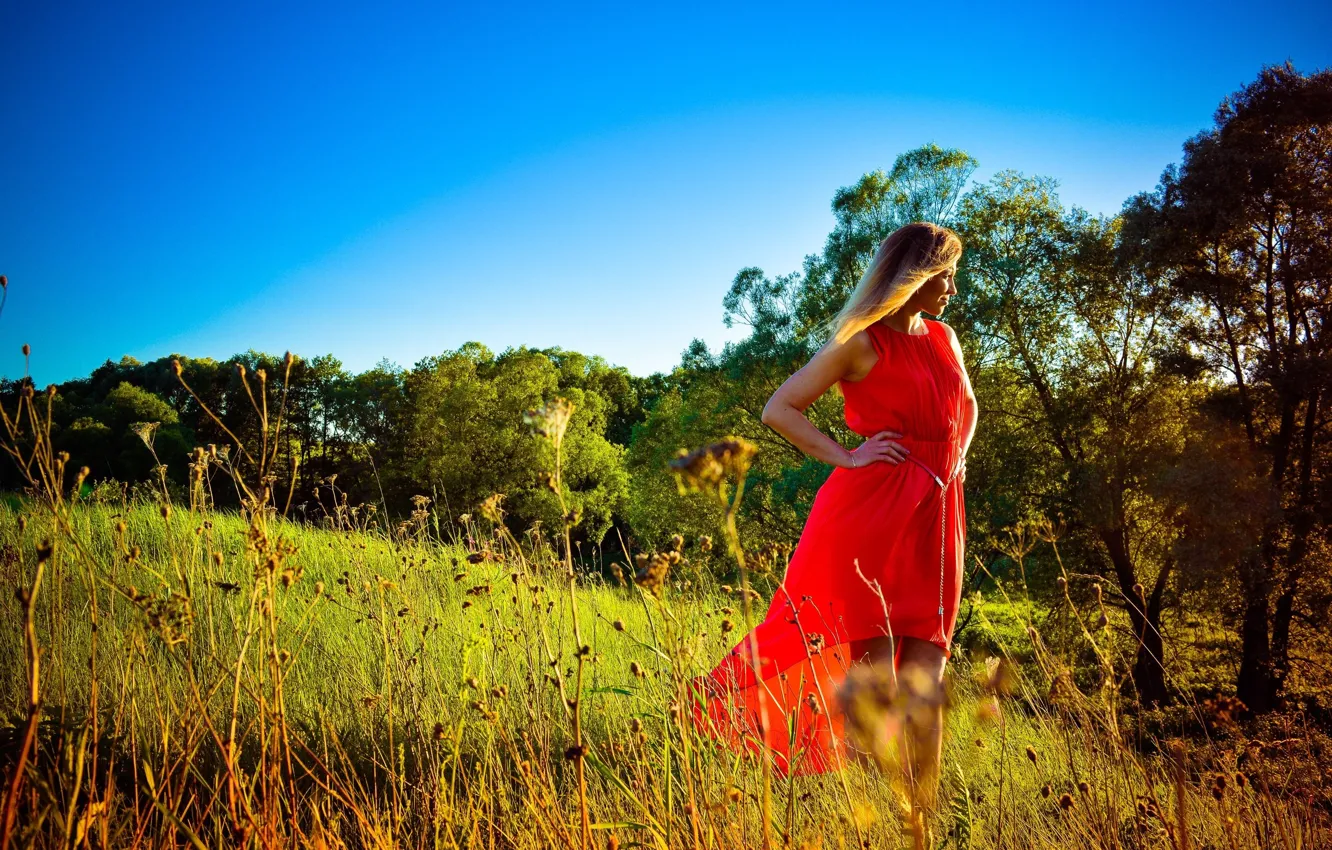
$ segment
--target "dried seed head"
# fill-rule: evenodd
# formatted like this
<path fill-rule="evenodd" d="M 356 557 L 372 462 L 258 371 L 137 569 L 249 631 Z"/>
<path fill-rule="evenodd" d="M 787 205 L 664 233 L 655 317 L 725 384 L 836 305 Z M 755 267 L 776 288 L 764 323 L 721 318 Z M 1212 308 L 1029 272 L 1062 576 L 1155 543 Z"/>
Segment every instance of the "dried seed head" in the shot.
<path fill-rule="evenodd" d="M 612 624 L 614 630 L 622 632 L 625 631 L 625 625 L 622 620 L 616 619 Z"/>
<path fill-rule="evenodd" d="M 644 672 L 641 666 L 634 660 L 630 665 L 630 673 L 636 678 L 644 678 Z"/>
<path fill-rule="evenodd" d="M 587 755 L 588 749 L 586 745 L 575 744 L 567 748 L 564 755 L 566 760 L 572 761 L 576 761 L 583 758 Z"/>
<path fill-rule="evenodd" d="M 744 438 L 732 435 L 718 442 L 692 451 L 680 449 L 675 458 L 667 464 L 676 477 L 678 490 L 681 494 L 691 491 L 709 492 L 724 498 L 727 476 L 742 478 L 747 472 L 757 449 L 755 445 Z"/>
<path fill-rule="evenodd" d="M 29 344 L 25 343 L 22 347 L 22 352 L 25 357 L 30 357 L 31 349 Z"/>
<path fill-rule="evenodd" d="M 500 504 L 503 499 L 505 494 L 501 493 L 495 493 L 483 501 L 480 506 L 480 510 L 485 517 L 495 523 L 499 523 L 503 520 L 504 512 Z"/>
<path fill-rule="evenodd" d="M 1080 794 L 1085 795 L 1090 794 L 1090 787 L 1089 783 L 1085 780 L 1080 780 L 1077 784 L 1078 789 Z"/>
<path fill-rule="evenodd" d="M 1061 810 L 1066 810 L 1071 809 L 1074 805 L 1074 799 L 1067 793 L 1065 793 L 1060 796 L 1058 803 Z"/>
<path fill-rule="evenodd" d="M 1040 793 L 1043 798 L 1047 798 L 1051 795 L 1052 791 L 1052 787 L 1049 783 L 1045 783 L 1040 789 Z"/>
<path fill-rule="evenodd" d="M 650 556 L 641 552 L 635 559 L 639 565 L 635 575 L 635 583 L 659 598 L 668 576 L 671 564 L 671 558 L 664 553 L 654 553 Z"/>
<path fill-rule="evenodd" d="M 1166 743 L 1164 750 L 1166 754 L 1174 763 L 1175 767 L 1183 767 L 1186 763 L 1188 752 L 1188 747 L 1181 739 L 1172 739 Z"/>
<path fill-rule="evenodd" d="M 575 406 L 564 397 L 556 397 L 541 407 L 526 410 L 523 414 L 523 420 L 533 434 L 548 439 L 557 444 L 561 442 L 567 429 Z"/>
<path fill-rule="evenodd" d="M 1031 746 L 1027 746 L 1025 750 L 1027 759 L 1034 764 L 1038 763 L 1037 762 L 1037 753 L 1035 749 Z"/>
<path fill-rule="evenodd" d="M 996 656 L 986 656 L 983 677 L 981 681 L 981 687 L 984 692 L 999 695 L 1006 695 L 1012 692 L 1016 683 L 1016 674 L 1012 664 L 1007 659 Z"/>

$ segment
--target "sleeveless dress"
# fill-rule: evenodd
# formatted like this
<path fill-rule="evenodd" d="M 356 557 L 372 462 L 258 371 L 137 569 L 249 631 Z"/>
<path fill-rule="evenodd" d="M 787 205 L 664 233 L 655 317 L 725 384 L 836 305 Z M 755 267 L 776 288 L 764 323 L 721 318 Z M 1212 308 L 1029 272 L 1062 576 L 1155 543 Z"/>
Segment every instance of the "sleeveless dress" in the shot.
<path fill-rule="evenodd" d="M 819 773 L 840 768 L 845 760 L 843 721 L 835 694 L 852 662 L 863 658 L 873 639 L 890 634 L 931 641 L 948 655 L 960 597 L 965 539 L 965 513 L 961 482 L 953 474 L 961 453 L 965 389 L 963 371 L 941 322 L 925 319 L 927 334 L 908 334 L 876 322 L 866 329 L 879 357 L 871 371 L 857 382 L 840 381 L 847 427 L 866 439 L 885 429 L 905 435 L 895 440 L 911 451 L 903 462 L 877 461 L 858 468 L 836 467 L 817 493 L 784 577 L 762 622 L 733 648 L 709 674 L 694 680 L 693 718 L 700 730 L 732 747 L 768 754 L 778 773 Z M 751 640 L 759 652 L 757 680 L 751 656 Z"/>

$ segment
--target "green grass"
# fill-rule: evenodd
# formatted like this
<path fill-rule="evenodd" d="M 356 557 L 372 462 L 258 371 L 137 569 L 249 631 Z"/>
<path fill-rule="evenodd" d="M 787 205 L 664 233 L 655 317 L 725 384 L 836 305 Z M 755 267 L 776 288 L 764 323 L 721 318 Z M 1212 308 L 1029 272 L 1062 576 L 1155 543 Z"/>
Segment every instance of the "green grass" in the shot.
<path fill-rule="evenodd" d="M 204 846 L 253 845 L 480 847 L 580 846 L 578 776 L 565 752 L 575 741 L 557 677 L 570 697 L 579 672 L 568 582 L 549 550 L 531 560 L 474 524 L 468 529 L 489 556 L 475 564 L 458 544 L 394 541 L 375 534 L 318 530 L 271 518 L 258 541 L 240 516 L 175 509 L 165 519 L 154 504 L 74 506 L 67 532 L 57 531 L 49 510 L 35 504 L 0 506 L 5 582 L 30 587 L 41 544 L 57 541 L 33 607 L 46 726 L 27 795 L 18 838 L 24 846 L 56 846 L 81 830 L 93 846 L 124 846 L 137 834 L 147 846 L 178 846 L 192 832 Z M 980 718 L 982 660 L 959 655 L 951 666 L 940 817 L 935 822 L 936 847 L 1172 846 L 1314 846 L 1330 837 L 1314 805 L 1283 794 L 1282 761 L 1254 761 L 1235 736 L 1191 743 L 1180 774 L 1144 748 L 1110 688 L 1054 706 L 1046 698 L 1057 659 L 1037 652 L 1020 625 L 1023 604 L 985 604 L 977 645 L 1026 661 L 997 721 Z M 762 768 L 731 753 L 709 750 L 669 717 L 679 680 L 708 670 L 737 637 L 720 633 L 721 607 L 739 605 L 714 586 L 670 584 L 663 606 L 637 586 L 586 578 L 572 592 L 587 647 L 580 711 L 588 758 L 587 804 L 597 847 L 614 837 L 620 846 L 761 846 Z M 773 841 L 798 846 L 896 846 L 909 840 L 888 777 L 854 765 L 843 774 L 772 781 Z M 1 705 L 18 740 L 27 713 L 28 675 L 21 620 L 0 630 Z M 225 744 L 234 718 L 238 793 L 230 794 Z M 1234 775 L 1243 760 L 1268 783 L 1235 788 Z M 1219 802 L 1209 785 L 1219 773 L 1231 779 Z M 1161 818 L 1138 807 L 1145 795 Z M 85 754 L 81 777 L 70 753 Z"/>

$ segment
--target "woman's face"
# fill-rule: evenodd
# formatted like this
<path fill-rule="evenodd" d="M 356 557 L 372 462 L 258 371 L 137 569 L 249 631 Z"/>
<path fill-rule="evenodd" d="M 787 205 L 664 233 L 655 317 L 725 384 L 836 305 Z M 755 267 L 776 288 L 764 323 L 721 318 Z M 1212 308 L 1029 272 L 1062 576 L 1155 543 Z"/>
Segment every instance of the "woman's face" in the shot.
<path fill-rule="evenodd" d="M 955 282 L 957 263 L 955 262 L 951 267 L 929 279 L 914 294 L 910 302 L 913 309 L 922 311 L 931 315 L 938 316 L 942 314 L 950 298 L 957 293 Z"/>

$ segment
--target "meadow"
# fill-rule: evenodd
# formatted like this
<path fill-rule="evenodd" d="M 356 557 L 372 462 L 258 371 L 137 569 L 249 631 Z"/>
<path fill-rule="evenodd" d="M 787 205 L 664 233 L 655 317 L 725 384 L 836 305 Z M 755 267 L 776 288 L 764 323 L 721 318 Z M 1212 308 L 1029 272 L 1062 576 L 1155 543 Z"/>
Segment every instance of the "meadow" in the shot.
<path fill-rule="evenodd" d="M 1315 773 L 1324 739 L 1277 716 L 1241 727 L 1224 698 L 1165 716 L 1135 709 L 1122 688 L 1132 657 L 1109 638 L 1114 609 L 1075 606 L 1064 576 L 1066 615 L 1036 618 L 1032 602 L 1000 592 L 975 602 L 981 640 L 949 666 L 943 783 L 937 808 L 922 808 L 896 770 L 891 748 L 833 775 L 777 777 L 759 761 L 703 739 L 688 721 L 684 683 L 709 669 L 764 609 L 773 587 L 750 576 L 734 519 L 746 472 L 744 441 L 724 440 L 678 458 L 665 473 L 724 507 L 717 538 L 674 539 L 665 551 L 631 553 L 599 570 L 574 560 L 567 530 L 516 535 L 506 527 L 502 495 L 494 494 L 456 527 L 442 522 L 426 496 L 403 524 L 382 523 L 373 506 L 339 503 L 323 528 L 283 518 L 266 445 L 194 452 L 188 500 L 173 499 L 167 486 L 117 498 L 81 489 L 84 477 L 42 434 L 43 398 L 27 392 L 16 419 L 34 425 L 6 447 L 31 474 L 29 489 L 0 508 L 0 577 L 16 594 L 0 638 L 4 716 L 3 847 L 445 847 L 466 848 L 603 847 L 1036 847 L 1308 848 L 1332 843 L 1326 796 Z M 570 411 L 559 399 L 525 417 L 533 435 L 556 448 L 550 488 L 560 494 L 560 444 Z M 920 696 L 898 686 L 868 695 L 875 720 L 891 728 Z M 694 564 L 715 547 L 738 561 L 742 582 L 724 586 Z M 241 512 L 216 510 L 211 488 L 225 485 L 242 495 Z M 1052 649 L 1041 629 L 1056 623 L 1076 633 Z M 1046 526 L 1030 543 L 1058 548 L 1058 530 Z"/>
<path fill-rule="evenodd" d="M 724 319 L 751 332 L 715 353 L 695 339 L 669 374 L 639 376 L 579 351 L 521 346 L 496 354 L 475 340 L 404 369 L 386 362 L 353 374 L 332 355 L 127 358 L 43 390 L 25 375 L 0 378 L 0 573 L 8 601 L 0 628 L 0 848 L 856 848 L 1319 848 L 1332 846 L 1328 628 L 1332 599 L 1332 546 L 1328 545 L 1327 349 L 1332 72 L 1300 73 L 1286 62 L 1229 95 L 1152 191 L 1136 193 L 1112 216 L 1063 205 L 1056 178 L 1001 169 L 979 184 L 972 155 L 928 143 L 836 190 L 827 242 L 787 275 L 740 268 L 723 299 Z M 885 236 L 920 219 L 955 227 L 965 247 L 950 315 L 982 414 L 968 457 L 966 589 L 944 691 L 879 673 L 852 677 L 821 708 L 846 712 L 856 759 L 832 774 L 785 776 L 745 749 L 722 746 L 694 726 L 691 684 L 764 615 L 828 469 L 762 421 L 775 390 L 815 354 Z M 899 731 L 943 705 L 947 722 L 939 796 L 901 771 Z M 836 391 L 808 407 L 807 419 L 844 447 L 859 441 Z"/>

